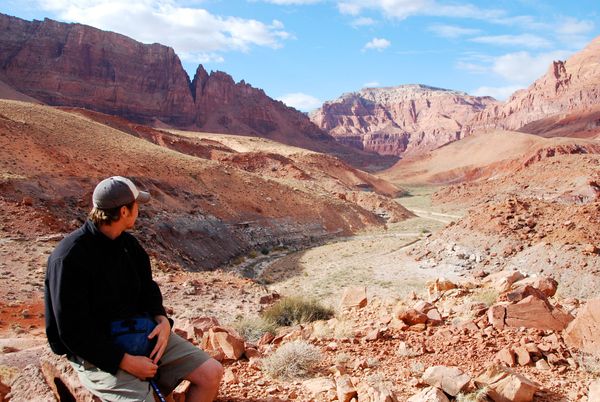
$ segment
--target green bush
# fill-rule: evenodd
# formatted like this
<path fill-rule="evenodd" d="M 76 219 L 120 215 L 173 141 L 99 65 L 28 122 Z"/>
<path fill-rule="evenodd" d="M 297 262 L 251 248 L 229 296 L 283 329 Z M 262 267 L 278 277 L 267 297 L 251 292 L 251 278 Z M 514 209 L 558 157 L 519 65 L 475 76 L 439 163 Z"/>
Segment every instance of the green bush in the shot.
<path fill-rule="evenodd" d="M 318 348 L 303 341 L 294 341 L 280 346 L 274 353 L 262 359 L 262 365 L 263 371 L 273 378 L 290 379 L 305 376 L 315 369 L 321 360 L 322 353 Z"/>
<path fill-rule="evenodd" d="M 245 339 L 251 342 L 256 342 L 266 333 L 270 333 L 275 335 L 277 330 L 277 325 L 271 321 L 265 319 L 261 317 L 250 317 L 246 318 L 242 318 L 233 325 L 240 335 Z"/>
<path fill-rule="evenodd" d="M 289 297 L 281 300 L 263 312 L 263 317 L 267 320 L 272 322 L 280 326 L 289 326 L 321 320 L 326 320 L 330 318 L 334 315 L 334 311 L 330 308 L 324 306 L 314 299 L 307 299 L 300 297 Z"/>

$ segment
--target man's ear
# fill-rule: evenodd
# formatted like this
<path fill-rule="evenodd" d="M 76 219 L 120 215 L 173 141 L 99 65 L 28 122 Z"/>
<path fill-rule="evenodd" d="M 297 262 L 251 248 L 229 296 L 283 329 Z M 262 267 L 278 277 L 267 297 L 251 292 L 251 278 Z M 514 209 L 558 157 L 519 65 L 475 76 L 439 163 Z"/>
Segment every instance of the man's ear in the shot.
<path fill-rule="evenodd" d="M 126 217 L 128 212 L 130 212 L 126 206 L 122 206 L 120 209 L 120 217 Z"/>

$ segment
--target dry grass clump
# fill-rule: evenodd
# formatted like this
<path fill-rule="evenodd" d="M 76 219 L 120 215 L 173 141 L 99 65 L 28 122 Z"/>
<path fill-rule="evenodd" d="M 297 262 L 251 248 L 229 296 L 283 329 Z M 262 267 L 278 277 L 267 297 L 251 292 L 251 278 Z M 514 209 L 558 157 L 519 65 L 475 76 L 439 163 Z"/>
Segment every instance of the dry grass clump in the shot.
<path fill-rule="evenodd" d="M 487 386 L 472 392 L 468 393 L 459 393 L 456 397 L 456 402 L 486 402 L 491 400 L 487 397 L 489 389 Z"/>
<path fill-rule="evenodd" d="M 249 317 L 247 318 L 243 318 L 233 324 L 234 327 L 243 338 L 251 342 L 256 342 L 266 333 L 276 334 L 278 326 L 275 323 L 262 317 Z"/>
<path fill-rule="evenodd" d="M 485 288 L 487 289 L 482 289 L 472 295 L 471 300 L 478 302 L 484 303 L 488 307 L 492 306 L 499 298 L 499 293 L 495 289 Z"/>
<path fill-rule="evenodd" d="M 330 308 L 324 306 L 314 299 L 308 299 L 301 297 L 290 297 L 281 300 L 263 312 L 263 318 L 280 326 L 289 326 L 321 320 L 326 320 L 330 318 L 334 315 L 334 311 Z"/>
<path fill-rule="evenodd" d="M 294 341 L 285 344 L 280 347 L 273 353 L 267 357 L 262 359 L 262 366 L 265 373 L 274 378 L 291 379 L 305 376 L 315 369 L 321 360 L 321 352 L 318 348 L 303 341 Z"/>

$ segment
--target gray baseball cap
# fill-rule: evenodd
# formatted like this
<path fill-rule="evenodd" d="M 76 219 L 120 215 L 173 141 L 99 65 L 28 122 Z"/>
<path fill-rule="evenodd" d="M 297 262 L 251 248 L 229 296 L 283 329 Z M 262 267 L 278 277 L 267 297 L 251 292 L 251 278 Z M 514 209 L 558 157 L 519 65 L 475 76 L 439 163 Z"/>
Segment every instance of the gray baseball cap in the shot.
<path fill-rule="evenodd" d="M 120 207 L 131 203 L 136 200 L 139 203 L 147 203 L 151 198 L 148 192 L 139 191 L 133 182 L 127 178 L 120 176 L 114 176 L 103 180 L 97 185 L 93 193 L 93 207 L 101 209 L 110 209 Z"/>

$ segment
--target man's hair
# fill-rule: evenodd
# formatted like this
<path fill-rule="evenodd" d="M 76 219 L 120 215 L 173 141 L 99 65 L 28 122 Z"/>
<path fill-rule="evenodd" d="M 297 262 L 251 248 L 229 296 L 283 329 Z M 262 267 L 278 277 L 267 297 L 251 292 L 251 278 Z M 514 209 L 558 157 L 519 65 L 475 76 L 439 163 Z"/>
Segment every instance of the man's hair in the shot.
<path fill-rule="evenodd" d="M 91 221 L 97 226 L 105 225 L 109 225 L 113 222 L 119 220 L 120 216 L 120 211 L 122 206 L 117 207 L 109 209 L 102 209 L 95 207 L 91 210 L 88 216 Z M 128 210 L 131 210 L 135 201 L 128 204 L 124 205 Z"/>

